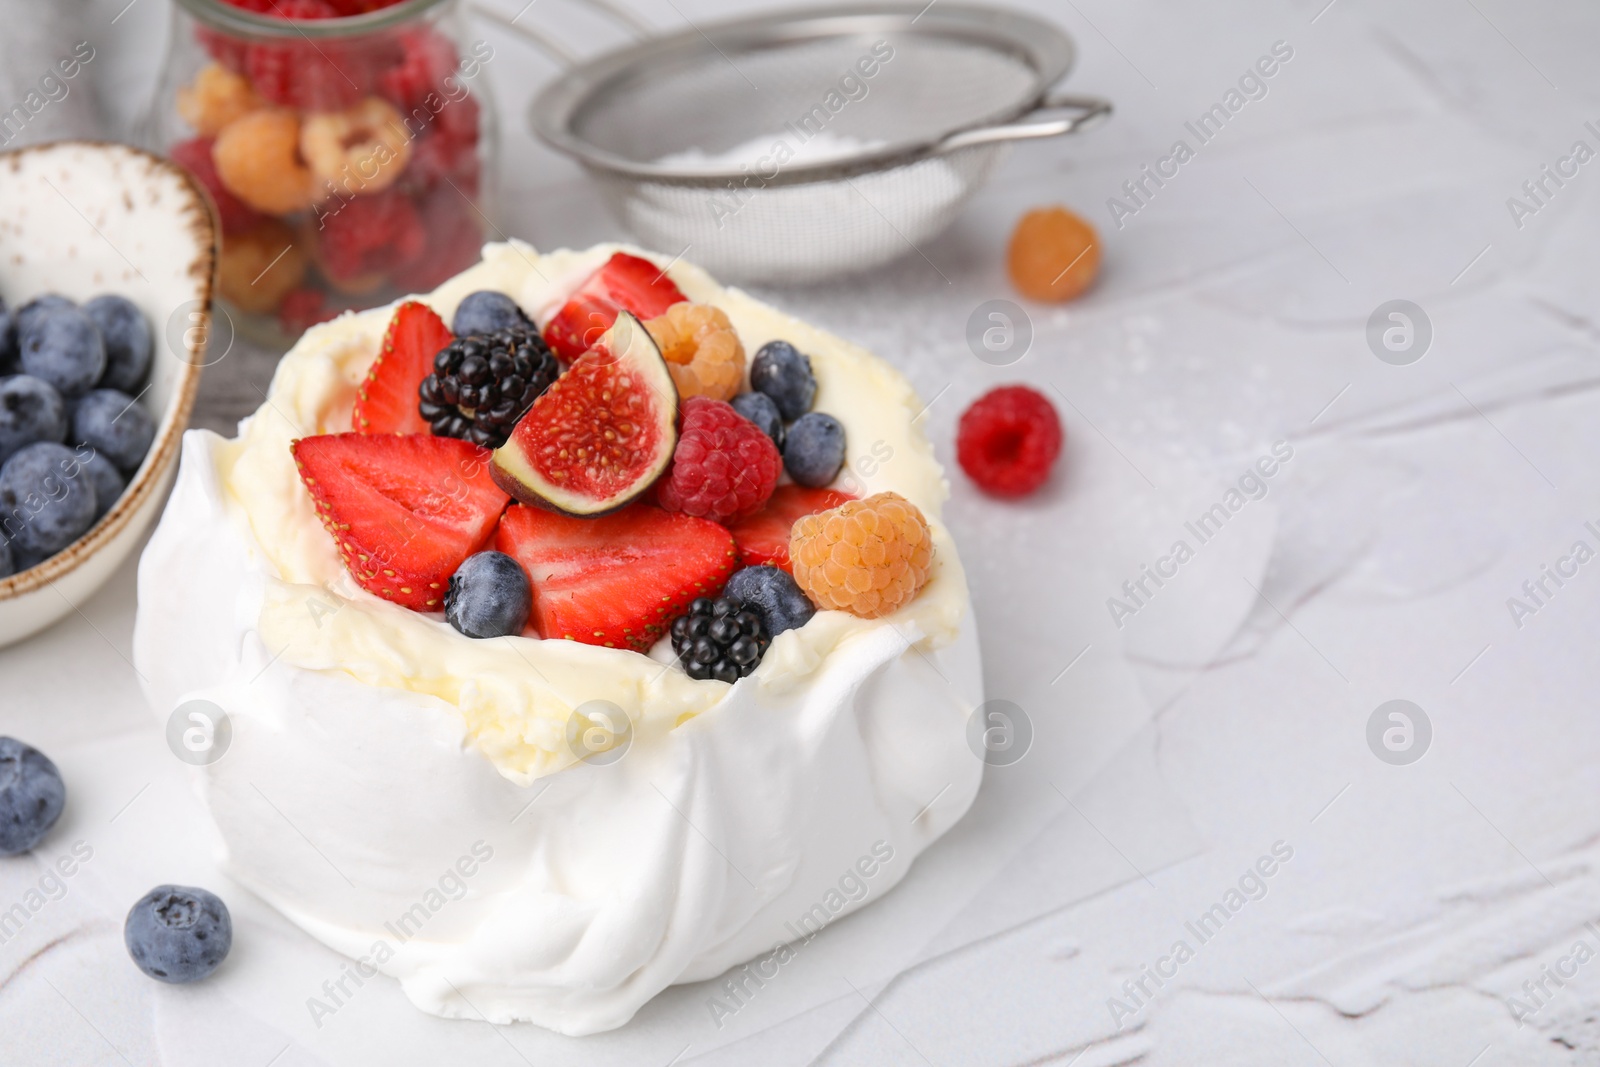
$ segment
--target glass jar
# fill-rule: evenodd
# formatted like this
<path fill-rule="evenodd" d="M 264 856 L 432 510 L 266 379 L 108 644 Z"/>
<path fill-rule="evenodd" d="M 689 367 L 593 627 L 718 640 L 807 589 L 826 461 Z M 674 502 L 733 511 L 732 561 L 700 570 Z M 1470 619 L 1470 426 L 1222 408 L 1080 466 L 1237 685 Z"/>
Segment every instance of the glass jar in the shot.
<path fill-rule="evenodd" d="M 477 260 L 492 213 L 496 124 L 484 70 L 495 54 L 488 42 L 468 40 L 458 0 L 406 0 L 379 8 L 380 0 L 177 0 L 166 64 L 146 121 L 146 142 L 188 168 L 213 195 L 223 228 L 218 290 L 246 331 L 268 342 L 291 342 L 304 328 L 346 309 L 376 306 L 408 293 L 425 292 Z"/>

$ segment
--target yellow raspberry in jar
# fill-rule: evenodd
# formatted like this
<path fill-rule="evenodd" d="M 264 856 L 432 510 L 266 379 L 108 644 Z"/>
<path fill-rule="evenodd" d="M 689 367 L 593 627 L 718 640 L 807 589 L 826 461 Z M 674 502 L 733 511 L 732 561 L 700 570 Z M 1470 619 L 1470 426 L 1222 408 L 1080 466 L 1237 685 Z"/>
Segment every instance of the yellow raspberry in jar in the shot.
<path fill-rule="evenodd" d="M 219 294 L 240 310 L 250 314 L 275 311 L 286 295 L 300 284 L 306 274 L 308 258 L 296 234 L 289 226 L 275 219 L 266 219 L 248 231 L 228 235 L 224 241 L 218 268 Z"/>
<path fill-rule="evenodd" d="M 790 551 L 793 575 L 800 588 L 819 608 L 845 611 L 863 618 L 877 618 L 890 614 L 912 600 L 925 585 L 931 573 L 933 546 L 930 529 L 919 509 L 897 493 L 885 492 L 796 520 L 791 532 Z"/>
<path fill-rule="evenodd" d="M 1092 225 L 1076 214 L 1060 206 L 1030 210 L 1019 221 L 1013 233 L 1008 250 L 1007 265 L 1012 282 L 1025 297 L 1043 302 L 1063 302 L 1077 297 L 1091 285 L 1097 276 L 1101 257 L 1100 242 Z"/>
<path fill-rule="evenodd" d="M 741 389 L 745 372 L 745 351 L 729 319 L 722 310 L 708 305 L 679 302 L 670 306 L 666 312 L 644 324 L 661 351 L 681 398 L 701 396 L 724 401 L 731 400 Z"/>
<path fill-rule="evenodd" d="M 200 70 L 192 84 L 177 91 L 176 107 L 179 115 L 202 136 L 213 136 L 231 123 L 249 113 L 263 107 L 263 102 L 243 76 L 213 62 Z"/>
<path fill-rule="evenodd" d="M 350 110 L 307 115 L 300 132 L 299 150 L 312 172 L 319 194 L 337 193 L 342 196 L 369 195 L 382 191 L 396 182 L 411 158 L 411 140 L 398 111 L 379 97 L 368 97 Z"/>
<path fill-rule="evenodd" d="M 212 149 L 212 158 L 220 180 L 228 190 L 251 207 L 266 214 L 287 215 L 309 207 L 315 197 L 311 172 L 301 161 L 299 150 L 300 120 L 294 112 L 282 110 L 257 110 L 227 125 L 218 135 Z"/>

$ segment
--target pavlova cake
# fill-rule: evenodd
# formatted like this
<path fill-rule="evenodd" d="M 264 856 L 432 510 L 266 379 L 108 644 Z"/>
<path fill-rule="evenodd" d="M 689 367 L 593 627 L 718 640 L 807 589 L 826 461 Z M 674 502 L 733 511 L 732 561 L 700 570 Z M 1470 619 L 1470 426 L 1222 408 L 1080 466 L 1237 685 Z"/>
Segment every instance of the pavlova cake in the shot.
<path fill-rule="evenodd" d="M 618 1027 L 666 985 L 709 978 L 815 931 L 889 889 L 973 801 L 983 765 L 966 744 L 967 720 L 982 698 L 977 645 L 962 566 L 939 513 L 947 485 L 917 422 L 923 407 L 904 378 L 879 358 L 716 283 L 699 269 L 613 246 L 545 255 L 517 242 L 488 246 L 482 262 L 423 298 L 313 326 L 283 359 L 265 401 L 233 440 L 191 430 L 173 496 L 140 565 L 135 659 L 156 712 L 208 706 L 231 740 L 196 772 L 230 872 L 312 935 L 350 958 L 353 981 L 392 974 L 416 1006 L 439 1015 L 535 1023 L 572 1035 Z"/>

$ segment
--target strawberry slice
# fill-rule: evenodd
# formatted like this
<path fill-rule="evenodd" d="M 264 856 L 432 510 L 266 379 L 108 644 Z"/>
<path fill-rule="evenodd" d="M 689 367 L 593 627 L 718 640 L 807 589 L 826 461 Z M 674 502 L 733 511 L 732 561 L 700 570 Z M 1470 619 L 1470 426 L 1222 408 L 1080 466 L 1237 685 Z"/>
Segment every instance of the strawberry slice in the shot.
<path fill-rule="evenodd" d="M 489 452 L 462 440 L 419 434 L 402 435 L 345 433 L 301 438 L 290 445 L 300 476 L 315 502 L 319 517 L 338 545 L 350 574 L 369 592 L 418 611 L 440 610 L 448 579 L 468 556 L 484 547 L 509 499 L 488 476 Z"/>
<path fill-rule="evenodd" d="M 749 566 L 767 564 L 790 571 L 789 547 L 791 528 L 796 521 L 805 516 L 837 507 L 855 498 L 852 494 L 830 489 L 814 489 L 786 483 L 777 487 L 762 510 L 730 527 L 744 565 Z"/>
<path fill-rule="evenodd" d="M 407 301 L 399 306 L 391 320 L 381 347 L 358 391 L 358 396 L 352 415 L 352 428 L 359 433 L 427 433 L 430 425 L 420 416 L 418 389 L 422 381 L 433 369 L 433 361 L 438 352 L 454 340 L 454 335 L 436 313 L 419 301 Z"/>
<path fill-rule="evenodd" d="M 544 328 L 544 338 L 561 361 L 570 363 L 583 354 L 614 322 L 619 310 L 629 311 L 642 320 L 657 317 L 673 304 L 687 299 L 654 263 L 636 256 L 618 252 L 586 279 Z"/>
<path fill-rule="evenodd" d="M 493 547 L 516 558 L 529 574 L 534 595 L 530 626 L 545 638 L 565 638 L 592 645 L 647 651 L 696 597 L 718 595 L 736 563 L 735 545 L 727 530 L 711 521 L 637 503 L 601 518 L 576 518 L 516 504 L 501 519 Z"/>

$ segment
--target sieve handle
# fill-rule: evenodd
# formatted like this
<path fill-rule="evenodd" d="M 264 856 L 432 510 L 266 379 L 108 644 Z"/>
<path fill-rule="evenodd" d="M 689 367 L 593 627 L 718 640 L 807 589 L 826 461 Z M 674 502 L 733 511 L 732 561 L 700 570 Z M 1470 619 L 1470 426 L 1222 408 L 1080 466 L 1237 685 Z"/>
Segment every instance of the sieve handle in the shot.
<path fill-rule="evenodd" d="M 964 130 L 948 136 L 934 146 L 934 153 L 944 153 L 971 146 L 1011 141 L 1047 138 L 1076 132 L 1112 114 L 1111 102 L 1095 97 L 1051 94 L 1024 118 L 1035 120 Z M 1068 113 L 1047 118 L 1058 111 Z"/>
<path fill-rule="evenodd" d="M 517 16 L 508 16 L 484 0 L 469 0 L 468 7 L 473 13 L 490 20 L 518 35 L 544 52 L 565 68 L 570 69 L 580 61 L 579 55 L 569 47 L 537 29 L 520 23 L 521 14 L 531 7 L 531 3 L 525 6 Z M 614 0 L 574 0 L 579 4 L 611 18 L 635 39 L 640 40 L 654 36 L 653 29 Z"/>

